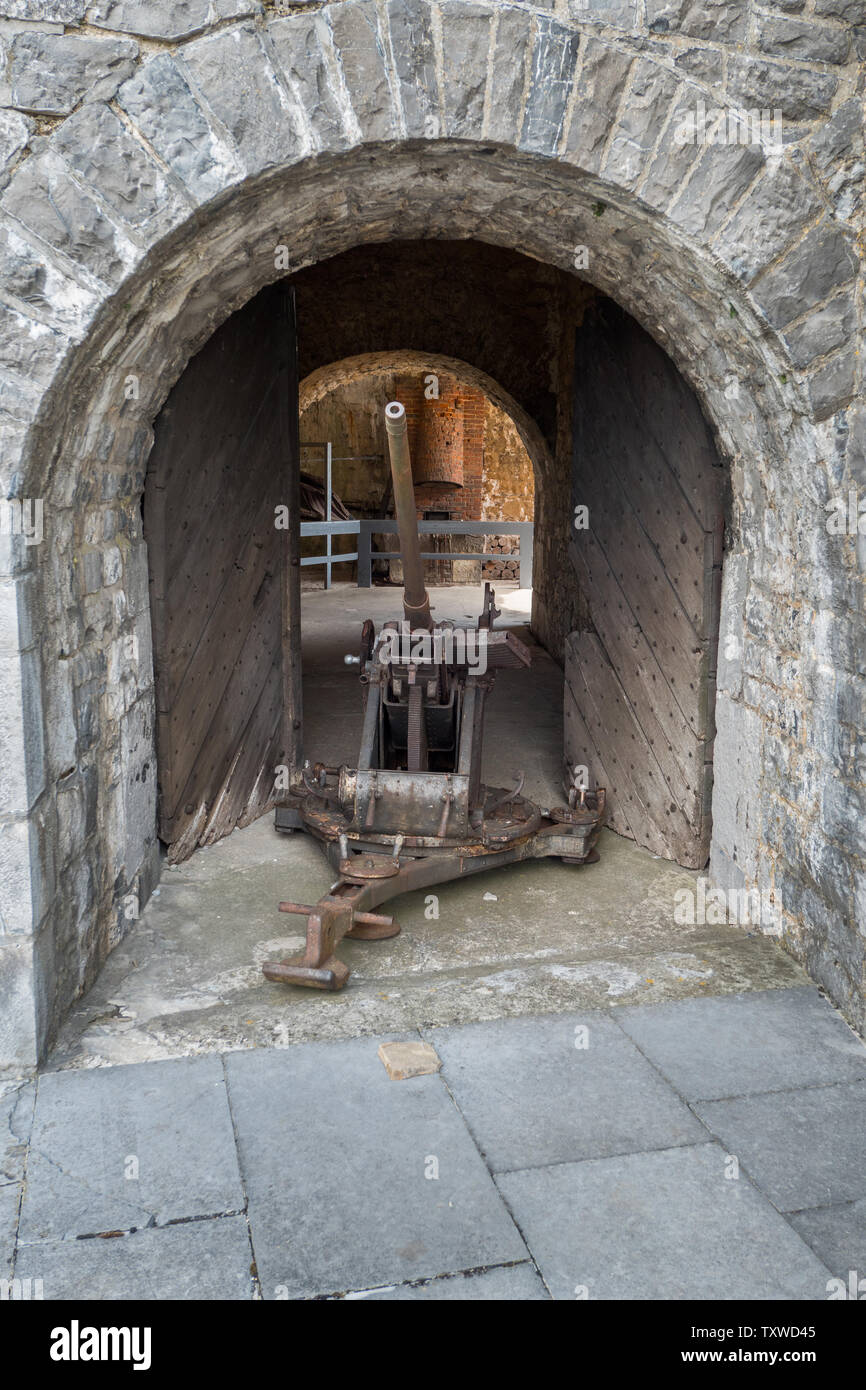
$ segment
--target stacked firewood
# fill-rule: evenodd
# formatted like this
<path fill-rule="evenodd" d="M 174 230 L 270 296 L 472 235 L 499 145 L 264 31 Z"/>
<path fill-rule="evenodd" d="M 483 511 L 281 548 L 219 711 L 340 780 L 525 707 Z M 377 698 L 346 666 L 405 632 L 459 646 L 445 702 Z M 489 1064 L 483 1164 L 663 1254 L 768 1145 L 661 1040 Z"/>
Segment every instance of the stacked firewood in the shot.
<path fill-rule="evenodd" d="M 503 559 L 486 559 L 482 568 L 482 578 L 501 581 L 519 581 L 519 559 Z M 519 540 L 518 536 L 496 535 L 485 537 L 485 550 L 505 556 L 519 553 Z"/>

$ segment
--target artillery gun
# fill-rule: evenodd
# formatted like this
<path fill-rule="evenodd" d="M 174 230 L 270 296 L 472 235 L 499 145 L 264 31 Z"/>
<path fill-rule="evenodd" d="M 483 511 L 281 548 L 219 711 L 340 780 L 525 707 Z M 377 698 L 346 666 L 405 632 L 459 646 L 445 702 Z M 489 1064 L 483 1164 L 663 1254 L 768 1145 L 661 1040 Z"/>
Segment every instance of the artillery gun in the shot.
<path fill-rule="evenodd" d="M 278 830 L 306 830 L 319 840 L 339 878 L 316 905 L 280 902 L 279 911 L 307 917 L 306 948 L 302 955 L 262 966 L 268 980 L 329 990 L 341 989 L 351 972 L 335 953 L 342 938 L 382 940 L 401 931 L 395 919 L 373 910 L 398 895 L 528 859 L 556 857 L 576 866 L 598 859 L 594 846 L 604 817 L 605 791 L 570 785 L 566 805 L 545 810 L 523 795 L 523 773 L 512 788 L 487 787 L 481 780 L 484 712 L 498 668 L 529 668 L 532 652 L 511 631 L 494 629 L 497 611 L 491 586 L 485 583 L 483 607 L 475 628 L 459 629 L 449 622 L 434 623 L 425 586 L 404 406 L 392 401 L 385 411 L 404 580 L 403 620 L 386 623 L 377 636 L 371 619 L 362 624 L 360 656 L 345 659 L 359 665 L 364 698 L 364 718 L 357 768 L 304 764 L 299 782 L 275 812 Z"/>

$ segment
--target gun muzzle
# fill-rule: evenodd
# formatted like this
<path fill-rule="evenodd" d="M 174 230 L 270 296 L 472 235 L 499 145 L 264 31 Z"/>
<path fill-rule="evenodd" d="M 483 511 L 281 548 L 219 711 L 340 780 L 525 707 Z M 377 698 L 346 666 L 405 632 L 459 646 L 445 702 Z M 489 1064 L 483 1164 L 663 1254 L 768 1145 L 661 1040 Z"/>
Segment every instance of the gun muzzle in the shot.
<path fill-rule="evenodd" d="M 386 405 L 385 412 L 393 485 L 396 520 L 398 525 L 404 580 L 404 613 L 412 628 L 432 629 L 433 625 L 428 594 L 424 582 L 424 573 L 417 522 L 417 512 L 408 442 L 408 434 L 405 409 L 401 403 L 395 401 Z"/>

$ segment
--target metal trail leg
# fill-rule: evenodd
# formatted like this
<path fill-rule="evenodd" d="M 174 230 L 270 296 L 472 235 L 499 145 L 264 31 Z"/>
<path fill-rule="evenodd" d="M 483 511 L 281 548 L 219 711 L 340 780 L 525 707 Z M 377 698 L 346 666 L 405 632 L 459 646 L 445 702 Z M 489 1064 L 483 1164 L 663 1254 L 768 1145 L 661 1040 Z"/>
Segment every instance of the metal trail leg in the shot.
<path fill-rule="evenodd" d="M 306 948 L 302 955 L 277 962 L 267 962 L 262 966 L 264 976 L 271 981 L 297 984 L 335 992 L 344 986 L 349 977 L 349 967 L 335 956 L 337 944 L 352 926 L 353 910 L 351 901 L 343 901 L 327 896 L 308 912 Z M 296 904 L 285 904 L 289 911 L 301 906 Z"/>
<path fill-rule="evenodd" d="M 289 902 L 280 902 L 279 911 L 307 917 L 307 934 L 305 951 L 302 955 L 275 962 L 266 962 L 262 968 L 265 977 L 275 982 L 295 984 L 332 991 L 341 989 L 349 978 L 350 968 L 336 956 L 335 951 L 343 936 L 365 940 L 380 940 L 396 936 L 401 928 L 394 918 L 356 909 L 355 904 L 366 890 L 363 885 L 341 883 L 336 886 L 336 894 L 328 894 L 314 906 Z"/>

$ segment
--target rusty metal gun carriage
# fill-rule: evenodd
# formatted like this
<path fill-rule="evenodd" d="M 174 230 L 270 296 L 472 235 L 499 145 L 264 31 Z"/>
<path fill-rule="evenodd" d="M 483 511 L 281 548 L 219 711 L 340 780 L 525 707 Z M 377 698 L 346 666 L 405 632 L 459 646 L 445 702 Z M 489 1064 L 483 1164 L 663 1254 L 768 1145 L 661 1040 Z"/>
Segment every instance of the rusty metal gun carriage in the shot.
<path fill-rule="evenodd" d="M 357 768 L 305 764 L 299 780 L 275 814 L 278 830 L 306 830 L 320 841 L 339 878 L 315 906 L 282 902 L 279 910 L 307 917 L 306 949 L 302 955 L 262 966 L 269 980 L 332 990 L 342 988 L 351 972 L 335 953 L 341 938 L 384 939 L 401 931 L 395 919 L 372 910 L 400 894 L 532 858 L 557 857 L 576 866 L 596 860 L 595 844 L 604 817 L 605 791 L 571 785 L 565 806 L 544 809 L 523 795 L 523 773 L 513 788 L 487 787 L 481 780 L 484 712 L 497 668 L 529 668 L 532 652 L 512 632 L 493 628 L 498 612 L 490 584 L 485 585 L 483 610 L 474 629 L 434 622 L 425 588 L 404 407 L 392 401 L 385 412 L 404 577 L 403 622 L 387 622 L 377 636 L 369 618 L 362 627 L 360 655 L 346 660 L 359 665 L 365 705 Z"/>

